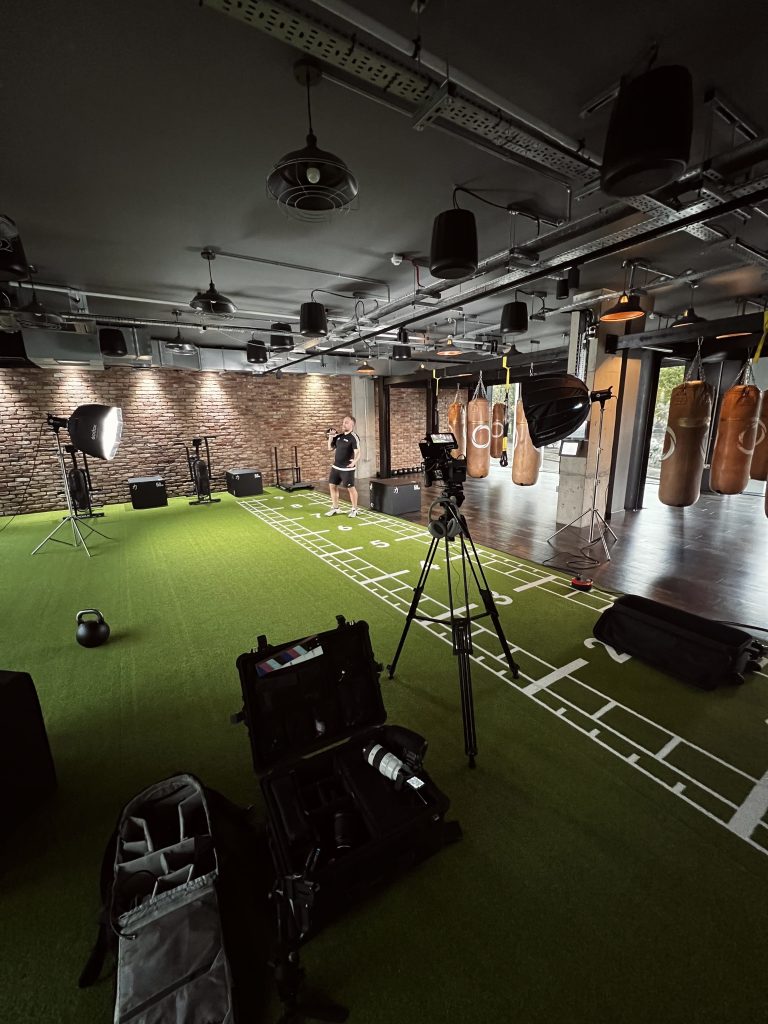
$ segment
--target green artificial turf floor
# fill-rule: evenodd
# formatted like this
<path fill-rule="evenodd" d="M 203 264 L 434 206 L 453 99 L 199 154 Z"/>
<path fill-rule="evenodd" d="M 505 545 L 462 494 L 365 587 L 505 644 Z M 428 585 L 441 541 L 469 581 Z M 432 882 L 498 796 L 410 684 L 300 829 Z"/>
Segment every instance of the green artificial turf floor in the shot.
<path fill-rule="evenodd" d="M 591 627 L 610 596 L 575 594 L 555 573 L 485 550 L 481 556 L 522 675 L 510 680 L 494 636 L 478 631 L 474 677 L 479 753 L 477 770 L 469 772 L 463 755 L 456 666 L 442 628 L 413 624 L 394 681 L 382 680 L 389 720 L 422 731 L 431 741 L 426 767 L 451 800 L 465 837 L 360 906 L 307 945 L 303 959 L 313 983 L 349 1007 L 359 1022 L 542 1022 L 736 1024 L 765 1020 L 768 1009 L 766 973 L 768 872 L 766 815 L 738 835 L 728 823 L 750 796 L 753 807 L 768 765 L 768 679 L 755 675 L 743 687 L 702 694 L 591 642 Z M 0 666 L 31 672 L 40 695 L 59 776 L 58 795 L 17 830 L 0 858 L 0 1021 L 87 1024 L 110 1020 L 111 979 L 82 992 L 75 982 L 93 941 L 101 854 L 121 806 L 142 787 L 176 771 L 189 770 L 239 803 L 261 805 L 245 729 L 228 724 L 241 702 L 235 659 L 263 632 L 277 643 L 333 626 L 336 613 L 369 621 L 375 654 L 384 663 L 393 656 L 429 538 L 421 527 L 365 511 L 357 520 L 324 517 L 329 500 L 313 491 L 287 495 L 272 491 L 241 506 L 226 494 L 218 506 L 191 508 L 182 499 L 156 511 L 111 507 L 101 527 L 113 540 L 93 539 L 93 557 L 51 543 L 32 559 L 30 552 L 57 520 L 56 514 L 20 517 L 1 535 Z M 74 613 L 85 607 L 100 607 L 113 629 L 108 645 L 88 651 L 74 643 Z M 441 554 L 430 577 L 426 614 L 444 611 L 447 568 Z"/>

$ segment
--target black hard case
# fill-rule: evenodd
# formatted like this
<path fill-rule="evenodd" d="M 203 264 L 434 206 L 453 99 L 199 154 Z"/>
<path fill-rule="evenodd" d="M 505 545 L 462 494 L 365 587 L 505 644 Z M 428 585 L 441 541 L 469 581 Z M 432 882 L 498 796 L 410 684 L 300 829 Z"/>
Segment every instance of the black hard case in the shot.
<path fill-rule="evenodd" d="M 670 675 L 703 689 L 710 690 L 720 685 L 732 685 L 744 682 L 744 673 L 757 667 L 762 648 L 748 633 L 743 630 L 635 595 L 624 595 L 602 614 L 594 626 L 594 636 L 618 651 L 632 655 Z"/>
<path fill-rule="evenodd" d="M 458 826 L 444 823 L 450 802 L 420 765 L 427 745 L 423 737 L 405 728 L 385 725 L 386 714 L 379 685 L 380 666 L 374 659 L 367 622 L 346 623 L 340 616 L 338 628 L 317 635 L 323 655 L 259 678 L 255 664 L 297 643 L 269 647 L 263 637 L 260 649 L 240 656 L 237 661 L 244 703 L 240 717 L 248 726 L 254 769 L 261 778 L 276 874 L 299 883 L 294 906 L 303 916 L 298 925 L 303 936 L 315 931 L 351 902 L 399 871 L 429 856 L 459 835 Z M 376 741 L 412 766 L 425 785 L 417 791 L 407 785 L 398 788 L 363 760 L 363 748 Z M 335 815 L 349 813 L 348 823 L 354 822 L 352 849 L 338 852 L 334 832 Z"/>
<path fill-rule="evenodd" d="M 4 812 L 0 819 L 0 838 L 5 838 L 18 823 L 56 789 L 56 774 L 38 696 L 31 676 L 24 672 L 0 671 L 0 778 L 5 794 Z"/>

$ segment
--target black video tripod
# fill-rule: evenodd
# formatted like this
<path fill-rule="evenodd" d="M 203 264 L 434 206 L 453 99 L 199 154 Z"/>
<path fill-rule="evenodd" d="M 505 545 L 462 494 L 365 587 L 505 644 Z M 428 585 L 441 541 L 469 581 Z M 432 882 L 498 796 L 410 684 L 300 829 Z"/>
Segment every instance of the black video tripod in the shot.
<path fill-rule="evenodd" d="M 465 497 L 460 484 L 449 484 L 430 508 L 440 507 L 444 510 L 438 518 L 430 520 L 428 527 L 432 540 L 414 594 L 403 631 L 393 661 L 388 667 L 389 679 L 393 676 L 411 624 L 414 619 L 443 624 L 447 619 L 427 616 L 418 613 L 418 606 L 427 583 L 428 576 L 441 542 L 445 544 L 445 560 L 448 589 L 449 616 L 447 620 L 451 626 L 453 654 L 458 658 L 459 681 L 465 750 L 471 768 L 475 767 L 477 744 L 471 674 L 471 656 L 473 652 L 471 623 L 485 617 L 490 617 L 513 676 L 518 679 L 519 669 L 512 655 L 500 622 L 498 612 L 465 518 L 458 510 Z M 450 542 L 459 539 L 464 600 L 463 614 L 458 614 L 454 602 L 454 590 L 450 569 Z M 472 616 L 469 611 L 468 566 L 483 602 L 484 610 Z"/>

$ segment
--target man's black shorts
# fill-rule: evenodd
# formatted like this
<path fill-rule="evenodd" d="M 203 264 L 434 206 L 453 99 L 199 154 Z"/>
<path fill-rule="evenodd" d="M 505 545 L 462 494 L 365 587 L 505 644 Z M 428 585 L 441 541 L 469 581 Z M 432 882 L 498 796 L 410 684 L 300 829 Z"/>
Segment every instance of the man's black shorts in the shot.
<path fill-rule="evenodd" d="M 349 487 L 353 487 L 355 482 L 355 474 L 354 469 L 344 470 L 340 470 L 335 467 L 332 467 L 329 474 L 329 483 L 339 486 Z"/>

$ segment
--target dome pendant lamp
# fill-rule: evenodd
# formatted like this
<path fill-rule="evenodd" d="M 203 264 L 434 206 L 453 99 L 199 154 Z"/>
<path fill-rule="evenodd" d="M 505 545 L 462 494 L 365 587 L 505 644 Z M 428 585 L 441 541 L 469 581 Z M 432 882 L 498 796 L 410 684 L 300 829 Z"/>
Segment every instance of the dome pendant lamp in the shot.
<path fill-rule="evenodd" d="M 288 153 L 279 160 L 267 179 L 267 192 L 288 215 L 301 220 L 326 220 L 336 211 L 348 211 L 358 194 L 358 182 L 342 159 L 330 152 L 319 149 L 312 127 L 310 89 L 320 81 L 322 74 L 319 64 L 310 58 L 303 58 L 294 64 L 294 74 L 297 81 L 307 89 L 308 132 L 305 147 Z"/>
<path fill-rule="evenodd" d="M 237 310 L 236 305 L 227 297 L 218 292 L 212 280 L 211 262 L 215 257 L 216 253 L 209 249 L 201 251 L 201 257 L 208 261 L 209 279 L 209 288 L 205 291 L 199 291 L 190 302 L 191 308 L 206 313 L 221 315 L 233 315 Z"/>
<path fill-rule="evenodd" d="M 673 328 L 687 326 L 705 322 L 705 318 L 696 313 L 693 304 L 693 299 L 694 291 L 698 284 L 697 282 L 690 282 L 691 292 L 689 304 L 678 318 L 671 325 Z"/>
<path fill-rule="evenodd" d="M 635 262 L 628 260 L 623 263 L 625 270 L 625 278 L 624 289 L 615 304 L 599 317 L 601 322 L 615 323 L 627 321 L 645 316 L 645 310 L 641 308 L 639 296 L 632 291 L 635 269 Z M 628 280 L 626 274 L 627 268 L 629 272 Z"/>

